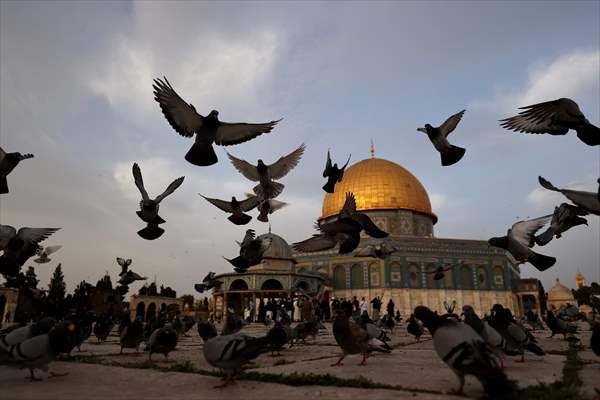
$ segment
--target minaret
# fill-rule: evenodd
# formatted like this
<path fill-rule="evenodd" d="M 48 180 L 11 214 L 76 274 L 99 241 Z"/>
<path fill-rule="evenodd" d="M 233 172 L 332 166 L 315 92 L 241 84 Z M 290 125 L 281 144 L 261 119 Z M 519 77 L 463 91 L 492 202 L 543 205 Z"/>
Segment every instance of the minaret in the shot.
<path fill-rule="evenodd" d="M 581 273 L 582 272 L 578 271 L 575 278 L 577 288 L 579 289 L 588 285 L 584 277 Z"/>

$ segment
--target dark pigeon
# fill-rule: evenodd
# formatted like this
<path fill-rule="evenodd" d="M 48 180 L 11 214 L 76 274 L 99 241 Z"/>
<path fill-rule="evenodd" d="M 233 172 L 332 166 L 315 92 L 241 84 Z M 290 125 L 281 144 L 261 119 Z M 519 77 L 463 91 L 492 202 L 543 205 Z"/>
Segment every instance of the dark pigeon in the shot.
<path fill-rule="evenodd" d="M 420 340 L 420 338 L 424 332 L 424 327 L 420 324 L 418 322 L 414 316 L 414 314 L 410 314 L 409 322 L 407 326 L 407 332 L 416 337 L 417 342 L 421 341 Z"/>
<path fill-rule="evenodd" d="M 116 260 L 119 265 L 120 267 L 121 265 L 121 271 L 119 274 L 119 276 L 121 276 L 125 275 L 128 271 L 129 266 L 132 264 L 132 259 L 126 259 L 118 257 L 117 256 Z"/>
<path fill-rule="evenodd" d="M 140 316 L 138 317 L 128 326 L 124 328 L 120 335 L 120 344 L 121 348 L 119 354 L 122 354 L 124 348 L 134 348 L 139 352 L 139 347 L 141 343 L 144 339 L 143 334 L 144 328 L 143 323 Z"/>
<path fill-rule="evenodd" d="M 598 356 L 600 356 L 600 323 L 595 323 L 592 327 L 592 335 L 590 341 L 590 346 L 593 352 Z"/>
<path fill-rule="evenodd" d="M 567 334 L 577 334 L 577 325 L 568 322 L 562 319 L 556 317 L 552 310 L 547 310 L 546 319 L 546 323 L 548 327 L 552 333 L 550 338 L 557 334 L 562 334 L 565 340 Z"/>
<path fill-rule="evenodd" d="M 426 274 L 434 274 L 434 275 L 433 279 L 437 281 L 443 279 L 445 276 L 444 272 L 448 272 L 447 271 L 452 269 L 454 267 L 451 265 L 449 265 L 445 267 L 439 266 L 432 270 L 428 271 L 426 271 Z"/>
<path fill-rule="evenodd" d="M 40 248 L 39 244 L 61 228 L 31 228 L 27 227 L 21 228 L 17 231 L 14 227 L 7 225 L 0 225 L 0 250 L 4 251 L 0 258 L 0 273 L 6 277 L 14 277 L 18 276 L 20 269 L 25 263 L 30 258 L 36 254 Z"/>
<path fill-rule="evenodd" d="M 390 255 L 400 250 L 399 248 L 390 243 L 382 242 L 381 243 L 368 245 L 359 251 L 355 253 L 355 257 L 371 257 L 380 259 L 384 260 Z"/>
<path fill-rule="evenodd" d="M 506 343 L 505 346 L 507 353 L 513 355 L 520 354 L 522 363 L 524 360 L 524 354 L 525 350 L 529 351 L 537 355 L 541 356 L 545 355 L 544 350 L 539 347 L 534 336 L 521 325 L 517 323 L 512 316 L 510 310 L 506 309 L 499 304 L 495 304 L 492 309 L 492 315 L 489 321 L 490 326 L 496 330 L 503 338 Z"/>
<path fill-rule="evenodd" d="M 149 355 L 149 360 L 152 360 L 152 354 L 155 353 L 163 354 L 166 360 L 168 357 L 168 353 L 174 350 L 177 344 L 178 335 L 169 322 L 161 328 L 156 329 L 150 336 L 148 341 Z"/>
<path fill-rule="evenodd" d="M 259 205 L 260 201 L 257 196 L 253 196 L 241 201 L 237 201 L 236 197 L 232 197 L 230 202 L 214 198 L 209 198 L 199 194 L 202 197 L 221 210 L 231 214 L 228 218 L 228 220 L 237 225 L 245 225 L 253 218 L 245 213 L 255 208 Z"/>
<path fill-rule="evenodd" d="M 203 319 L 199 321 L 198 320 L 197 327 L 198 333 L 201 338 L 202 338 L 204 343 L 209 339 L 218 335 L 217 329 L 216 328 L 214 324 L 207 320 Z"/>
<path fill-rule="evenodd" d="M 454 131 L 456 127 L 462 118 L 465 110 L 462 111 L 449 117 L 443 124 L 438 127 L 434 127 L 426 123 L 424 128 L 419 128 L 416 130 L 425 133 L 433 144 L 436 150 L 440 153 L 442 166 L 449 166 L 454 164 L 461 160 L 466 151 L 464 148 L 452 145 L 448 142 L 447 138 L 450 133 Z"/>
<path fill-rule="evenodd" d="M 280 351 L 290 338 L 288 336 L 286 330 L 280 322 L 276 322 L 274 326 L 268 331 L 267 336 L 269 343 L 269 347 L 273 357 L 276 350 L 278 356 L 280 355 Z"/>
<path fill-rule="evenodd" d="M 588 212 L 577 206 L 570 205 L 566 203 L 562 203 L 560 206 L 555 208 L 550 225 L 545 232 L 535 237 L 536 245 L 543 246 L 550 242 L 555 237 L 560 238 L 562 234 L 571 228 L 580 225 L 588 225 L 586 218 L 581 218 L 580 216 L 589 214 Z"/>
<path fill-rule="evenodd" d="M 9 193 L 9 190 L 7 182 L 7 177 L 19 163 L 23 160 L 33 158 L 33 154 L 23 154 L 16 152 L 10 153 L 6 153 L 0 146 L 0 194 L 4 194 Z"/>
<path fill-rule="evenodd" d="M 539 175 L 538 179 L 541 186 L 549 190 L 559 192 L 561 193 L 576 205 L 582 209 L 592 214 L 600 215 L 600 197 L 598 193 L 563 189 L 558 189 L 545 179 Z M 599 188 L 599 194 L 600 192 L 600 186 Z"/>
<path fill-rule="evenodd" d="M 329 150 L 328 149 L 326 165 L 323 173 L 323 177 L 328 179 L 327 183 L 323 186 L 323 190 L 324 190 L 328 193 L 334 193 L 336 183 L 341 182 L 346 168 L 350 160 L 351 154 L 345 164 L 340 168 L 338 167 L 337 163 L 332 165 L 332 163 Z"/>
<path fill-rule="evenodd" d="M 271 245 L 272 239 L 268 237 L 266 238 L 255 238 L 255 234 L 254 231 L 249 229 L 246 232 L 245 238 L 240 245 L 240 249 L 239 256 L 233 259 L 224 258 L 233 265 L 236 272 L 243 273 L 250 267 L 258 264 L 262 261 L 262 257 L 264 253 L 269 247 Z"/>

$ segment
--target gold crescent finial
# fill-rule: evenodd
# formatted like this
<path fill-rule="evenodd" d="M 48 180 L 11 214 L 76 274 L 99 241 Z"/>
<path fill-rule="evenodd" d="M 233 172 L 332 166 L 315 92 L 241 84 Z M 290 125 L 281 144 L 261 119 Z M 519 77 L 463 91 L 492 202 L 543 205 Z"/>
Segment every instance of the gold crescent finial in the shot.
<path fill-rule="evenodd" d="M 371 158 L 375 158 L 375 151 L 373 141 L 371 138 L 371 144 L 370 148 Z"/>

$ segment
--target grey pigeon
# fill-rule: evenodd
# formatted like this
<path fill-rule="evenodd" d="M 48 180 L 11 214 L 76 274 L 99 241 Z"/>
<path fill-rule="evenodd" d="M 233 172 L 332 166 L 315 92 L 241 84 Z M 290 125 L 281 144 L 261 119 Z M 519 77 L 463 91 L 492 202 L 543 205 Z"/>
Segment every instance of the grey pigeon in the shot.
<path fill-rule="evenodd" d="M 259 210 L 259 214 L 257 218 L 258 221 L 269 223 L 269 219 L 268 216 L 278 210 L 288 205 L 288 203 L 272 199 L 265 199 L 261 196 L 255 196 L 259 199 L 259 203 L 257 209 Z M 246 195 L 249 199 L 255 195 L 246 192 Z"/>
<path fill-rule="evenodd" d="M 241 273 L 246 271 L 250 267 L 258 264 L 262 261 L 262 257 L 264 253 L 269 247 L 271 245 L 272 239 L 268 237 L 266 238 L 255 238 L 255 234 L 254 230 L 248 229 L 240 247 L 239 256 L 232 259 L 224 258 L 233 265 L 235 271 Z"/>
<path fill-rule="evenodd" d="M 127 286 L 136 281 L 141 280 L 147 280 L 147 277 L 140 276 L 140 275 L 131 270 L 129 270 L 123 275 L 121 277 L 118 282 L 120 285 Z"/>
<path fill-rule="evenodd" d="M 377 351 L 387 353 L 391 352 L 390 346 L 378 339 L 369 336 L 368 332 L 355 322 L 346 317 L 345 313 L 337 309 L 332 328 L 335 340 L 342 350 L 343 353 L 339 360 L 331 366 L 343 366 L 342 361 L 348 354 L 362 354 L 363 358 L 360 365 L 366 365 L 366 360 L 372 351 Z"/>
<path fill-rule="evenodd" d="M 380 242 L 382 243 L 368 245 L 359 251 L 355 253 L 355 257 L 371 257 L 380 259 L 385 260 L 386 256 L 387 257 L 395 252 L 399 251 L 398 247 L 386 242 Z"/>
<path fill-rule="evenodd" d="M 195 108 L 191 103 L 189 104 L 178 95 L 165 76 L 164 81 L 160 79 L 154 79 L 154 99 L 158 102 L 165 117 L 173 129 L 183 137 L 190 138 L 195 135 L 195 142 L 184 158 L 192 164 L 199 166 L 207 166 L 215 164 L 218 160 L 213 147 L 213 143 L 222 146 L 236 145 L 250 140 L 264 133 L 269 133 L 281 119 L 263 123 L 233 123 L 223 122 L 218 119 L 219 112 L 213 109 L 206 117 L 197 113 Z"/>
<path fill-rule="evenodd" d="M 535 233 L 545 225 L 550 219 L 551 215 L 547 215 L 539 218 L 517 222 L 507 231 L 507 235 L 502 237 L 495 237 L 488 240 L 488 243 L 492 246 L 502 248 L 510 252 L 515 259 L 520 263 L 530 262 L 538 270 L 543 271 L 553 266 L 556 262 L 556 258 L 539 254 L 530 249 L 535 245 Z"/>
<path fill-rule="evenodd" d="M 424 332 L 424 327 L 417 320 L 414 316 L 414 314 L 410 314 L 409 322 L 407 326 L 407 332 L 416 337 L 417 342 L 421 341 L 420 340 L 420 338 Z"/>
<path fill-rule="evenodd" d="M 489 397 L 500 397 L 513 391 L 513 385 L 502 371 L 499 359 L 481 337 L 467 324 L 446 319 L 437 315 L 425 306 L 417 306 L 414 311 L 415 317 L 423 322 L 433 337 L 433 346 L 437 354 L 450 368 L 456 375 L 460 382 L 460 387 L 453 393 L 462 394 L 465 381 L 465 375 L 473 375 L 478 379 Z"/>
<path fill-rule="evenodd" d="M 137 163 L 134 163 L 132 170 L 134 178 L 134 181 L 142 196 L 142 199 L 139 204 L 141 210 L 136 212 L 140 219 L 147 223 L 147 227 L 137 232 L 139 236 L 147 240 L 152 240 L 156 239 L 162 235 L 165 231 L 158 225 L 167 222 L 158 215 L 160 202 L 166 197 L 171 194 L 183 183 L 184 177 L 178 178 L 172 182 L 162 194 L 151 200 L 145 189 L 140 168 Z"/>
<path fill-rule="evenodd" d="M 282 178 L 290 172 L 299 162 L 305 150 L 305 145 L 301 144 L 298 148 L 289 154 L 281 157 L 273 164 L 267 165 L 260 158 L 256 166 L 251 164 L 244 160 L 235 157 L 228 153 L 227 154 L 233 165 L 243 176 L 252 181 L 259 182 L 253 189 L 254 193 L 263 200 L 273 199 L 279 195 L 284 189 L 284 185 L 274 181 Z"/>
<path fill-rule="evenodd" d="M 542 246 L 548 244 L 556 235 L 556 238 L 560 238 L 562 234 L 571 228 L 580 225 L 588 225 L 587 220 L 579 216 L 583 215 L 587 215 L 588 212 L 577 206 L 570 205 L 566 203 L 562 203 L 560 206 L 555 208 L 550 225 L 545 232 L 535 237 L 535 241 L 537 245 Z"/>
<path fill-rule="evenodd" d="M 42 264 L 43 263 L 47 263 L 51 261 L 49 257 L 49 255 L 54 253 L 63 247 L 61 246 L 63 245 L 56 245 L 54 246 L 40 247 L 37 252 L 38 258 L 33 260 L 34 262 Z"/>
<path fill-rule="evenodd" d="M 13 346 L 38 335 L 47 334 L 56 324 L 56 319 L 52 317 L 47 317 L 34 323 L 22 327 L 18 327 L 5 334 L 0 334 L 0 349 L 7 351 Z"/>
<path fill-rule="evenodd" d="M 4 194 L 9 193 L 9 190 L 6 177 L 22 160 L 33 158 L 33 154 L 22 154 L 17 152 L 11 153 L 6 153 L 0 146 L 0 194 Z"/>
<path fill-rule="evenodd" d="M 139 352 L 139 346 L 143 340 L 143 331 L 144 329 L 141 317 L 137 317 L 130 325 L 124 328 L 120 335 L 120 343 L 121 349 L 119 354 L 122 354 L 124 348 L 134 348 Z"/>
<path fill-rule="evenodd" d="M 518 108 L 524 110 L 516 116 L 501 120 L 501 126 L 510 130 L 523 133 L 561 135 L 565 135 L 571 129 L 575 130 L 579 139 L 590 146 L 600 145 L 600 129 L 589 122 L 581 111 L 577 103 L 570 99 L 566 98 L 562 98 L 555 100 Z"/>
<path fill-rule="evenodd" d="M 388 236 L 388 233 L 381 230 L 376 226 L 367 214 L 357 212 L 355 196 L 351 193 L 347 193 L 345 203 L 336 221 L 320 225 L 317 223 L 316 227 L 321 233 L 313 235 L 313 237 L 300 242 L 294 243 L 293 248 L 298 251 L 303 252 L 312 252 L 328 250 L 334 247 L 339 243 L 339 254 L 349 253 L 357 248 L 360 242 L 360 234 L 363 230 L 370 236 L 376 238 L 384 238 Z"/>
<path fill-rule="evenodd" d="M 318 334 L 319 328 L 319 320 L 314 316 L 309 319 L 305 321 L 299 323 L 291 329 L 292 344 L 301 340 L 304 345 L 306 339 L 310 336 L 313 338 L 313 345 L 315 342 Z M 305 301 L 310 301 L 309 299 Z"/>
<path fill-rule="evenodd" d="M 326 165 L 323 173 L 323 177 L 328 179 L 327 183 L 322 188 L 328 193 L 334 193 L 336 183 L 341 182 L 346 168 L 350 160 L 351 154 L 345 164 L 340 168 L 338 167 L 337 163 L 332 165 L 332 163 L 329 150 L 328 149 Z"/>
<path fill-rule="evenodd" d="M 551 331 L 552 333 L 550 338 L 557 334 L 562 334 L 565 339 L 567 334 L 577 334 L 577 325 L 556 317 L 552 310 L 547 310 L 546 319 L 546 323 Z"/>
<path fill-rule="evenodd" d="M 476 314 L 472 306 L 468 305 L 464 305 L 462 310 L 462 314 L 464 317 L 464 322 L 476 331 L 485 341 L 490 347 L 498 352 L 503 352 L 512 356 L 521 354 L 521 353 L 509 347 L 501 334 L 494 329 L 488 322 L 479 318 Z"/>
<path fill-rule="evenodd" d="M 502 336 L 506 343 L 505 348 L 505 353 L 512 355 L 520 354 L 522 363 L 524 360 L 524 354 L 525 350 L 529 351 L 537 355 L 542 356 L 546 353 L 538 346 L 535 337 L 521 325 L 517 324 L 509 310 L 504 308 L 499 304 L 495 304 L 492 309 L 492 317 L 488 323 Z"/>
<path fill-rule="evenodd" d="M 251 196 L 244 200 L 239 201 L 233 196 L 230 202 L 214 198 L 209 198 L 199 194 L 202 197 L 221 210 L 233 214 L 228 217 L 228 220 L 237 225 L 245 225 L 253 218 L 245 213 L 255 208 L 259 205 L 260 201 L 257 196 Z"/>
<path fill-rule="evenodd" d="M 4 251 L 0 259 L 0 274 L 7 276 L 14 277 L 18 276 L 20 269 L 26 261 L 37 253 L 39 248 L 39 244 L 61 228 L 30 228 L 28 227 L 20 228 L 18 232 L 14 227 L 7 225 L 0 225 L 0 250 Z"/>
<path fill-rule="evenodd" d="M 600 215 L 600 198 L 598 193 L 589 192 L 564 189 L 558 189 L 545 179 L 539 175 L 538 179 L 541 186 L 549 190 L 559 192 L 561 193 L 576 205 L 582 209 L 592 214 Z M 600 186 L 599 188 L 599 194 L 600 192 Z"/>
<path fill-rule="evenodd" d="M 225 323 L 221 335 L 227 335 L 239 332 L 243 328 L 244 324 L 241 317 L 236 314 L 231 308 L 228 308 L 226 312 Z"/>
<path fill-rule="evenodd" d="M 201 319 L 197 324 L 197 328 L 199 336 L 202 338 L 204 343 L 209 339 L 218 335 L 217 329 L 213 323 L 205 319 Z"/>
<path fill-rule="evenodd" d="M 441 156 L 441 162 L 442 166 L 449 166 L 458 162 L 464 155 L 466 151 L 464 148 L 452 145 L 448 142 L 447 138 L 451 132 L 453 132 L 463 116 L 466 110 L 463 110 L 458 113 L 453 115 L 446 120 L 443 124 L 438 127 L 434 127 L 429 124 L 425 124 L 424 128 L 419 128 L 416 130 L 425 133 Z"/>
<path fill-rule="evenodd" d="M 121 271 L 119 274 L 119 276 L 121 276 L 125 275 L 128 271 L 129 266 L 132 264 L 132 259 L 126 259 L 118 257 L 117 256 L 116 260 L 119 265 L 120 267 L 121 265 Z"/>
<path fill-rule="evenodd" d="M 168 353 L 174 350 L 177 344 L 178 337 L 177 333 L 170 323 L 166 323 L 164 327 L 154 330 L 150 337 L 148 341 L 149 355 L 149 360 L 152 360 L 152 354 L 155 353 L 163 354 L 166 360 L 168 357 Z"/>

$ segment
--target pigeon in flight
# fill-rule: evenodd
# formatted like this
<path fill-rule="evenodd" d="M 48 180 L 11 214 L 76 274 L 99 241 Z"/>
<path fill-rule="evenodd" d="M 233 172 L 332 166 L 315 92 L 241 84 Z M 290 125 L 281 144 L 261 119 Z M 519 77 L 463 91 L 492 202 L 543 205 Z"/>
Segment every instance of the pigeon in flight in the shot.
<path fill-rule="evenodd" d="M 600 215 L 600 199 L 597 193 L 564 189 L 558 189 L 545 179 L 539 175 L 538 179 L 541 186 L 549 190 L 559 192 L 561 193 L 575 204 L 584 210 L 592 214 Z M 599 194 L 600 192 L 600 186 L 599 188 Z"/>
<path fill-rule="evenodd" d="M 125 274 L 121 276 L 118 282 L 120 285 L 127 286 L 136 281 L 141 280 L 147 280 L 147 277 L 143 277 L 131 270 L 130 270 L 125 273 Z"/>
<path fill-rule="evenodd" d="M 384 260 L 387 257 L 395 252 L 399 251 L 399 248 L 391 244 L 384 242 L 380 242 L 382 243 L 369 245 L 364 248 L 356 253 L 354 257 L 371 257 L 380 259 Z"/>
<path fill-rule="evenodd" d="M 125 259 L 118 257 L 116 259 L 117 263 L 121 266 L 122 269 L 119 275 L 120 276 L 121 276 L 125 275 L 128 271 L 129 266 L 132 264 L 132 259 Z"/>
<path fill-rule="evenodd" d="M 158 215 L 160 202 L 166 197 L 171 194 L 183 183 L 184 177 L 177 178 L 171 183 L 163 193 L 152 200 L 149 196 L 144 187 L 141 171 L 137 163 L 134 163 L 132 170 L 135 184 L 139 190 L 142 196 L 142 200 L 140 202 L 140 209 L 142 210 L 136 212 L 140 219 L 147 223 L 147 227 L 137 232 L 139 236 L 147 240 L 154 240 L 161 236 L 165 231 L 157 225 L 167 222 Z"/>
<path fill-rule="evenodd" d="M 502 371 L 500 361 L 493 351 L 477 333 L 467 324 L 447 319 L 437 315 L 425 306 L 417 306 L 414 311 L 414 316 L 423 322 L 433 337 L 433 343 L 434 349 L 437 354 L 459 378 L 460 386 L 457 390 L 453 391 L 454 394 L 464 394 L 463 389 L 465 381 L 465 375 L 473 375 L 480 381 L 487 395 L 493 398 L 510 393 L 513 389 L 513 385 Z"/>
<path fill-rule="evenodd" d="M 32 158 L 35 156 L 32 154 L 22 154 L 17 152 L 11 153 L 6 153 L 0 146 L 0 194 L 5 194 L 9 192 L 6 176 L 23 160 Z"/>
<path fill-rule="evenodd" d="M 535 237 L 536 245 L 543 246 L 550 242 L 555 237 L 560 238 L 562 233 L 573 227 L 580 225 L 588 225 L 586 218 L 581 218 L 580 215 L 588 215 L 588 212 L 577 206 L 574 206 L 563 202 L 560 206 L 555 208 L 550 225 L 545 232 Z"/>
<path fill-rule="evenodd" d="M 445 276 L 444 272 L 446 272 L 452 269 L 453 267 L 449 265 L 445 267 L 439 266 L 434 269 L 430 271 L 426 271 L 426 274 L 434 274 L 434 275 L 433 279 L 437 281 L 443 279 Z"/>
<path fill-rule="evenodd" d="M 245 225 L 253 218 L 245 213 L 257 207 L 260 202 L 258 196 L 253 195 L 240 202 L 233 196 L 230 202 L 218 199 L 205 197 L 201 193 L 199 195 L 218 208 L 233 215 L 228 217 L 228 220 L 237 225 Z"/>
<path fill-rule="evenodd" d="M 357 212 L 356 207 L 356 201 L 353 193 L 347 193 L 344 205 L 337 219 L 332 222 L 320 225 L 317 223 L 316 227 L 321 233 L 313 235 L 313 237 L 300 242 L 294 243 L 293 248 L 298 251 L 303 252 L 312 252 L 328 250 L 334 247 L 339 243 L 339 254 L 349 253 L 357 248 L 360 242 L 360 233 L 363 229 L 370 236 L 376 238 L 384 238 L 388 236 L 388 233 L 381 230 L 376 226 L 367 214 Z"/>
<path fill-rule="evenodd" d="M 27 260 L 36 254 L 39 248 L 39 243 L 46 239 L 61 228 L 30 228 L 28 227 L 20 228 L 18 232 L 14 227 L 7 225 L 0 225 L 0 250 L 4 251 L 0 259 L 0 274 L 14 277 L 18 275 L 21 268 Z"/>
<path fill-rule="evenodd" d="M 466 151 L 464 148 L 452 145 L 448 142 L 447 138 L 451 132 L 453 132 L 463 116 L 466 110 L 463 110 L 458 113 L 453 115 L 446 120 L 443 124 L 438 127 L 434 127 L 429 124 L 425 124 L 424 128 L 418 128 L 417 131 L 425 133 L 433 144 L 436 150 L 440 153 L 442 166 L 449 166 L 458 162 L 464 155 Z"/>
<path fill-rule="evenodd" d="M 205 117 L 197 113 L 195 107 L 184 100 L 177 94 L 165 76 L 164 81 L 156 78 L 153 86 L 155 99 L 159 104 L 164 115 L 173 129 L 182 136 L 190 138 L 196 134 L 194 144 L 185 156 L 186 161 L 198 166 L 209 166 L 215 164 L 218 160 L 213 147 L 213 143 L 218 145 L 225 146 L 239 144 L 250 140 L 264 133 L 269 133 L 281 119 L 263 123 L 229 123 L 218 120 L 219 111 L 213 110 Z"/>
<path fill-rule="evenodd" d="M 258 196 L 259 202 L 257 209 L 259 210 L 259 214 L 256 220 L 267 223 L 269 222 L 269 215 L 282 208 L 290 204 L 284 202 L 272 199 L 265 200 Z M 255 197 L 254 194 L 246 193 L 247 198 Z"/>
<path fill-rule="evenodd" d="M 202 293 L 206 290 L 209 290 L 216 286 L 216 285 L 221 282 L 215 280 L 214 278 L 217 274 L 214 272 L 209 272 L 204 278 L 201 284 L 195 284 L 194 287 L 197 292 Z"/>
<path fill-rule="evenodd" d="M 236 272 L 241 273 L 245 272 L 248 268 L 261 262 L 264 253 L 269 247 L 271 245 L 272 239 L 268 237 L 266 238 L 255 238 L 255 230 L 248 229 L 242 243 L 240 243 L 240 249 L 239 256 L 233 259 L 224 258 L 233 265 Z"/>
<path fill-rule="evenodd" d="M 33 260 L 34 262 L 39 263 L 41 264 L 50 262 L 51 260 L 49 257 L 49 255 L 54 253 L 63 247 L 61 246 L 63 245 L 57 245 L 53 246 L 49 246 L 42 248 L 40 247 L 37 252 L 38 258 Z"/>
<path fill-rule="evenodd" d="M 323 173 L 323 177 L 328 179 L 327 183 L 322 188 L 328 193 L 334 193 L 336 183 L 341 182 L 346 168 L 350 160 L 351 154 L 348 159 L 342 168 L 338 167 L 337 163 L 332 165 L 332 163 L 329 150 L 328 149 L 326 165 Z"/>
<path fill-rule="evenodd" d="M 284 190 L 284 185 L 274 181 L 282 178 L 290 172 L 299 162 L 305 150 L 305 145 L 301 144 L 298 148 L 289 154 L 281 157 L 274 164 L 266 165 L 260 158 L 255 166 L 244 160 L 235 157 L 228 153 L 227 154 L 233 165 L 243 176 L 252 181 L 259 182 L 253 189 L 254 193 L 262 199 L 272 199 L 278 196 Z"/>
<path fill-rule="evenodd" d="M 595 146 L 600 145 L 600 129 L 589 122 L 581 111 L 577 103 L 570 99 L 566 98 L 562 98 L 555 100 L 522 107 L 522 111 L 516 116 L 500 120 L 501 126 L 507 129 L 523 133 L 562 135 L 567 134 L 570 129 L 575 130 L 579 139 L 590 146 Z"/>
<path fill-rule="evenodd" d="M 507 232 L 507 235 L 502 237 L 493 237 L 487 241 L 492 246 L 502 248 L 510 252 L 515 259 L 520 263 L 529 262 L 541 272 L 553 266 L 556 262 L 556 258 L 536 253 L 530 249 L 535 245 L 535 233 L 545 225 L 550 220 L 551 214 L 538 218 L 516 222 Z"/>

